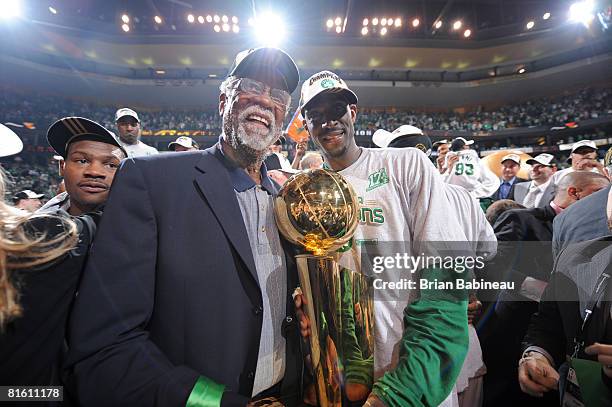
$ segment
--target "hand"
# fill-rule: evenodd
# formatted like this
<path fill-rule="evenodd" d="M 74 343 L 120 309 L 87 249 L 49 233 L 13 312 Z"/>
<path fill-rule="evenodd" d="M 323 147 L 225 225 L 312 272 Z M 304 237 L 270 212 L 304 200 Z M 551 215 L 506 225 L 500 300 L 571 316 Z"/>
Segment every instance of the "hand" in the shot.
<path fill-rule="evenodd" d="M 363 406 L 364 407 L 386 407 L 386 406 L 383 401 L 374 394 L 372 392 L 368 398 Z"/>
<path fill-rule="evenodd" d="M 530 356 L 526 357 L 519 366 L 518 371 L 518 377 L 520 386 L 522 391 L 530 395 L 537 397 L 542 397 L 545 392 L 557 389 L 559 378 L 559 374 L 550 364 L 544 356 L 533 352 Z"/>
<path fill-rule="evenodd" d="M 436 160 L 438 171 L 439 169 L 440 174 L 444 174 L 446 171 L 446 167 L 444 167 L 445 159 L 445 155 L 441 156 L 439 156 Z"/>
<path fill-rule="evenodd" d="M 473 324 L 474 319 L 478 317 L 480 315 L 482 307 L 482 303 L 472 294 L 471 294 L 467 309 L 468 324 Z"/>
<path fill-rule="evenodd" d="M 303 141 L 296 144 L 296 156 L 302 157 L 305 155 L 307 147 L 307 141 Z"/>
<path fill-rule="evenodd" d="M 455 164 L 459 159 L 459 155 L 457 154 L 452 154 L 454 155 L 450 155 L 448 159 L 448 166 L 447 170 L 450 172 L 454 166 Z"/>
<path fill-rule="evenodd" d="M 294 305 L 300 328 L 300 333 L 304 339 L 308 339 L 311 334 L 310 322 L 308 317 L 305 312 L 303 307 L 307 305 L 306 299 L 304 297 L 302 293 L 301 288 L 297 287 L 293 294 Z"/>
<path fill-rule="evenodd" d="M 589 355 L 597 356 L 598 362 L 602 364 L 603 373 L 608 377 L 612 379 L 612 345 L 596 343 L 585 348 L 585 353 Z"/>

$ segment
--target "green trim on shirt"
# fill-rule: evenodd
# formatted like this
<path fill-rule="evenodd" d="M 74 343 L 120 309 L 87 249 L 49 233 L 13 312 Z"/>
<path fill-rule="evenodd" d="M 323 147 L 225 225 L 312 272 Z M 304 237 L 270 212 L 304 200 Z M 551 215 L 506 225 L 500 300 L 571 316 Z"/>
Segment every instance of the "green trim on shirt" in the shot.
<path fill-rule="evenodd" d="M 192 390 L 186 403 L 186 407 L 218 407 L 221 405 L 221 401 L 225 386 L 217 383 L 201 375 L 196 382 Z"/>

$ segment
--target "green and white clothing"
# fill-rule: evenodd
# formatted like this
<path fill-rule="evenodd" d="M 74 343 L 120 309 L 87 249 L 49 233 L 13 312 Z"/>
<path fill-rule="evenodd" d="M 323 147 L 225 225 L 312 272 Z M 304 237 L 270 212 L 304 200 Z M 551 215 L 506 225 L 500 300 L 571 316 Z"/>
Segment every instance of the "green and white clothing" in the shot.
<path fill-rule="evenodd" d="M 448 169 L 448 163 L 449 155 L 455 153 L 451 152 L 447 153 L 445 167 L 447 168 L 446 172 L 442 175 L 445 182 L 450 184 L 462 186 L 476 198 L 485 198 L 493 195 L 499 187 L 499 181 L 497 177 L 488 167 L 483 164 L 475 150 L 462 150 L 457 153 L 459 158 L 452 168 Z"/>
<path fill-rule="evenodd" d="M 449 395 L 461 368 L 468 346 L 466 307 L 468 301 L 445 298 L 420 291 L 404 289 L 394 301 L 374 301 L 375 322 L 374 371 L 376 380 L 373 391 L 389 406 L 438 405 Z M 372 270 L 361 270 L 360 255 L 362 242 L 403 242 L 403 247 L 409 255 L 419 255 L 422 249 L 421 242 L 466 242 L 466 237 L 446 194 L 444 183 L 424 153 L 415 148 L 389 149 L 362 149 L 361 156 L 349 167 L 339 172 L 354 188 L 360 200 L 360 224 L 354 236 L 352 249 L 340 255 L 339 263 L 343 266 L 372 276 Z M 430 279 L 436 272 L 439 279 L 454 278 L 448 270 L 428 271 Z M 414 279 L 418 274 L 407 273 L 401 277 Z"/>

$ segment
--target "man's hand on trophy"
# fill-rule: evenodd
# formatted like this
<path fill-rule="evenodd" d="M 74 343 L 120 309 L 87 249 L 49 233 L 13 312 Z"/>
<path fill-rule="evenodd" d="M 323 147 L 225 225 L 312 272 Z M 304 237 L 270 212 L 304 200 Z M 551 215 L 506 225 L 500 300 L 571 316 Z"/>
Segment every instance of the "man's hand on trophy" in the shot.
<path fill-rule="evenodd" d="M 350 382 L 345 384 L 345 392 L 347 397 L 349 401 L 353 402 L 363 400 L 370 394 L 371 389 L 370 387 L 360 383 L 352 383 Z"/>
<path fill-rule="evenodd" d="M 306 339 L 310 337 L 311 333 L 310 321 L 306 313 L 304 308 L 307 304 L 306 300 L 303 295 L 300 287 L 297 287 L 292 295 L 294 302 L 297 317 L 299 322 L 300 328 L 300 332 L 303 338 Z"/>

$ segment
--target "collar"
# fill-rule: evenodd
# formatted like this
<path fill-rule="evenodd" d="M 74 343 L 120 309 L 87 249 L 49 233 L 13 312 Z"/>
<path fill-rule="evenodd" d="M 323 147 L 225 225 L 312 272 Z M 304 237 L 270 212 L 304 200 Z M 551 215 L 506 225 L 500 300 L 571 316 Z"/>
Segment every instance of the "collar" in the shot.
<path fill-rule="evenodd" d="M 516 176 L 514 177 L 508 181 L 502 179 L 502 184 L 506 183 L 510 185 L 513 185 L 516 181 Z"/>
<path fill-rule="evenodd" d="M 216 148 L 214 154 L 225 167 L 229 174 L 234 190 L 238 192 L 243 192 L 256 186 L 255 182 L 252 180 L 244 169 L 237 166 L 228 158 L 227 158 L 223 152 L 222 148 L 221 136 L 217 144 L 218 148 Z M 260 168 L 261 178 L 261 186 L 270 194 L 275 194 L 276 190 L 267 174 L 267 170 L 263 162 Z"/>
<path fill-rule="evenodd" d="M 70 200 L 67 192 L 62 192 L 51 199 L 35 212 L 40 213 L 50 213 L 55 212 L 61 209 L 67 212 L 70 206 Z"/>
<path fill-rule="evenodd" d="M 536 183 L 532 181 L 531 188 L 529 189 L 538 189 L 542 192 L 547 188 L 550 183 L 552 176 L 548 181 L 540 185 L 539 186 L 535 184 Z"/>
<path fill-rule="evenodd" d="M 564 209 L 559 206 L 553 201 L 552 202 L 551 200 L 550 205 L 553 209 L 558 216 Z"/>

